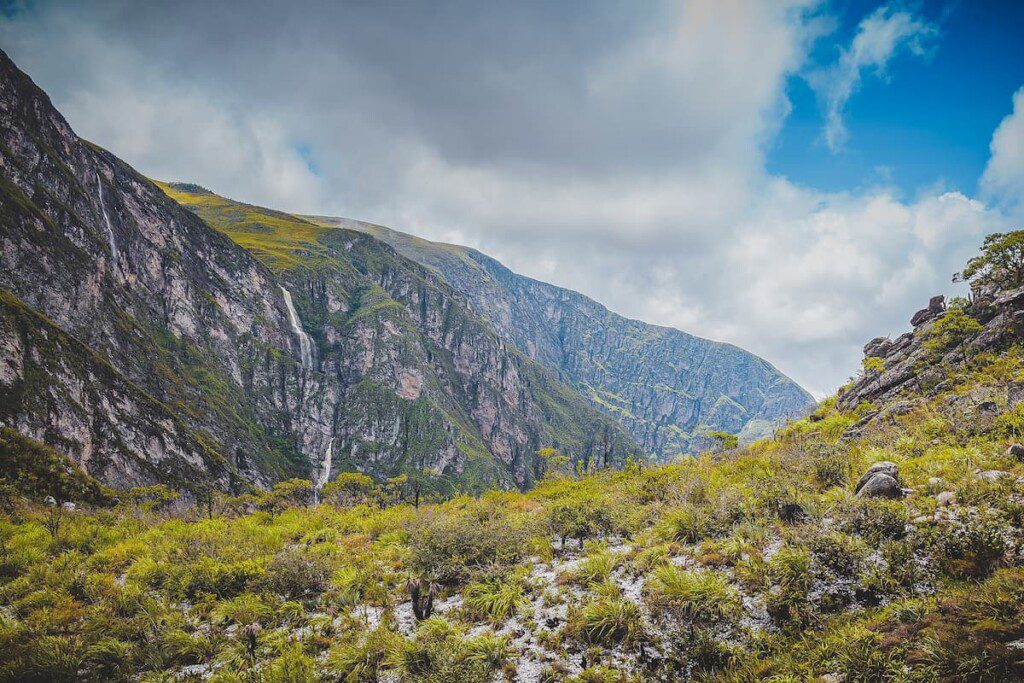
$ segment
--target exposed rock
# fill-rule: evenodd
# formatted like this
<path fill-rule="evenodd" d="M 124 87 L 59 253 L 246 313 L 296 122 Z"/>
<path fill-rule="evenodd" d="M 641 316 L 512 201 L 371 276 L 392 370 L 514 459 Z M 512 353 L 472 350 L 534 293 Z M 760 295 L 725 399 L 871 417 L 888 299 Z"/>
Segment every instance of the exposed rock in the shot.
<path fill-rule="evenodd" d="M 876 474 L 885 474 L 895 481 L 899 487 L 899 479 L 898 468 L 896 464 L 890 461 L 880 461 L 872 465 L 867 469 L 858 482 L 855 488 L 855 493 L 859 493 Z"/>
<path fill-rule="evenodd" d="M 57 503 L 56 499 L 51 495 L 47 495 L 43 500 L 44 505 L 52 507 L 56 507 Z"/>
<path fill-rule="evenodd" d="M 76 507 L 76 503 L 69 501 L 65 501 L 67 502 L 62 503 L 61 507 L 66 511 L 75 511 Z"/>
<path fill-rule="evenodd" d="M 80 140 L 42 92 L 0 52 L 0 200 L 5 216 L 0 228 L 0 418 L 24 434 L 57 447 L 90 474 L 117 487 L 163 482 L 179 486 L 202 483 L 235 490 L 294 476 L 316 479 L 330 444 L 334 472 L 348 466 L 381 478 L 412 461 L 457 479 L 472 459 L 496 486 L 528 486 L 537 475 L 536 449 L 553 444 L 589 468 L 611 466 L 639 450 L 616 423 L 548 370 L 510 346 L 444 279 L 369 235 L 344 229 L 328 230 L 317 246 L 321 258 L 338 266 L 322 270 L 275 269 L 212 228 L 112 154 Z M 748 389 L 761 398 L 778 376 Z M 290 311 L 281 287 L 293 298 Z"/>
<path fill-rule="evenodd" d="M 1008 448 L 1006 452 L 1007 456 L 1013 457 L 1019 460 L 1024 460 L 1024 445 L 1017 443 L 1012 443 Z"/>
<path fill-rule="evenodd" d="M 442 274 L 502 336 L 594 402 L 596 407 L 614 417 L 647 452 L 668 457 L 694 452 L 707 444 L 697 435 L 699 425 L 739 435 L 742 443 L 764 435 L 773 422 L 806 414 L 815 405 L 811 396 L 765 361 L 732 345 L 713 342 L 675 330 L 621 317 L 583 295 L 516 274 L 497 261 L 472 249 L 428 242 L 397 231 L 345 219 L 325 219 L 337 225 L 367 232 L 391 244 L 400 253 Z"/>
<path fill-rule="evenodd" d="M 857 492 L 857 497 L 876 498 L 886 498 L 893 499 L 902 498 L 904 494 L 903 490 L 898 481 L 886 473 L 879 472 L 872 475 Z"/>
<path fill-rule="evenodd" d="M 915 313 L 911 320 L 911 325 L 917 327 L 924 323 L 936 317 L 945 311 L 944 296 L 940 295 L 931 298 L 928 307 L 920 310 Z"/>
<path fill-rule="evenodd" d="M 887 337 L 877 337 L 868 342 L 863 349 L 865 357 L 880 357 L 884 358 L 893 345 L 893 342 Z"/>
<path fill-rule="evenodd" d="M 954 492 L 950 491 L 943 491 L 936 495 L 936 501 L 939 506 L 946 507 L 953 505 L 956 501 L 956 496 Z"/>
<path fill-rule="evenodd" d="M 977 479 L 990 483 L 996 483 L 1006 478 L 1010 478 L 1014 476 L 1012 473 L 999 470 L 986 470 L 988 471 L 983 471 L 977 474 Z"/>

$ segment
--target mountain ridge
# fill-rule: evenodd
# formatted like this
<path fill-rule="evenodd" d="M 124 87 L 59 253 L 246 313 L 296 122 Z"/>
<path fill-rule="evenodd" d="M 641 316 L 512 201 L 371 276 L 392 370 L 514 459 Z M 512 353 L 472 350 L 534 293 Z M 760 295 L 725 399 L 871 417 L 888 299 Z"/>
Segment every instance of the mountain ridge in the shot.
<path fill-rule="evenodd" d="M 0 54 L 0 287 L 12 293 L 3 300 L 3 320 L 34 320 L 31 336 L 12 324 L 0 326 L 0 345 L 11 360 L 0 378 L 0 421 L 65 453 L 101 481 L 123 487 L 164 481 L 183 488 L 196 483 L 224 488 L 264 487 L 296 475 L 317 481 L 328 452 L 333 453 L 331 472 L 363 470 L 381 480 L 409 470 L 473 488 L 529 486 L 543 468 L 534 451 L 550 445 L 591 466 L 613 466 L 638 450 L 613 423 L 531 361 L 517 354 L 469 312 L 460 295 L 433 275 L 366 234 L 308 226 L 305 245 L 269 244 L 259 254 L 212 228 L 112 154 L 77 137 L 43 92 L 5 56 Z M 102 372 L 64 373 L 60 357 L 47 361 L 33 340 L 55 332 L 43 320 L 84 344 L 83 359 L 97 355 L 125 379 L 139 400 L 110 401 L 117 378 Z M 290 291 L 302 323 L 315 343 L 314 362 L 304 356 L 282 287 Z M 167 406 L 194 438 L 178 440 L 159 406 Z M 266 224 L 286 219 L 280 212 L 264 212 L 248 236 L 269 232 Z M 24 387 L 41 378 L 43 391 L 25 393 Z M 18 318 L 22 306 L 42 314 Z"/>
<path fill-rule="evenodd" d="M 672 327 L 655 325 L 618 314 L 582 293 L 515 273 L 489 255 L 472 248 L 434 242 L 373 223 L 321 216 L 305 216 L 313 222 L 342 225 L 374 235 L 395 247 L 401 253 L 438 271 L 473 302 L 476 307 L 504 336 L 586 395 L 606 413 L 627 413 L 623 421 L 632 435 L 649 451 L 668 457 L 693 452 L 709 445 L 707 431 L 718 430 L 740 433 L 746 442 L 764 434 L 772 423 L 807 413 L 816 401 L 768 361 L 730 343 L 705 339 Z M 722 398 L 736 401 L 747 418 L 727 416 L 701 424 L 708 412 L 681 405 L 694 397 L 688 390 L 703 382 L 725 379 L 699 372 L 658 373 L 658 360 L 668 365 L 677 357 L 699 353 L 705 362 L 709 356 L 728 357 L 733 365 L 744 365 L 746 372 L 733 372 L 733 377 L 759 373 L 752 392 L 743 387 L 719 392 L 711 402 L 710 413 L 713 419 L 715 406 Z M 631 390 L 629 378 L 616 376 L 616 369 L 629 366 L 628 357 L 633 349 L 607 348 L 597 358 L 578 354 L 580 344 L 601 329 L 619 330 L 621 345 L 638 345 L 638 340 L 649 343 L 652 335 L 664 346 L 636 380 L 634 386 L 656 386 L 652 391 Z M 576 311 L 581 316 L 570 329 L 574 339 L 557 338 L 550 330 Z M 553 304 L 562 308 L 539 318 L 533 312 L 548 311 Z M 675 401 L 671 394 L 680 390 L 688 394 Z M 613 368 L 608 374 L 601 374 L 596 366 Z M 771 408 L 772 395 L 782 404 Z M 757 391 L 768 394 L 759 404 Z M 497 281 L 498 288 L 482 286 Z M 532 326 L 523 328 L 524 319 Z"/>

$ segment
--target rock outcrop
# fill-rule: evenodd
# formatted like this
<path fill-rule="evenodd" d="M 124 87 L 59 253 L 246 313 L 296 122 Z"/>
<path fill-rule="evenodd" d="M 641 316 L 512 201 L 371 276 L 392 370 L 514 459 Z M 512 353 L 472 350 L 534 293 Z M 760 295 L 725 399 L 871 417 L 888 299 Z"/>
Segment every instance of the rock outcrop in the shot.
<path fill-rule="evenodd" d="M 892 339 L 881 337 L 871 340 L 864 348 L 865 358 L 873 359 L 880 368 L 868 366 L 860 377 L 839 392 L 836 405 L 842 410 L 852 410 L 863 404 L 886 406 L 882 411 L 871 411 L 854 427 L 858 430 L 878 418 L 904 413 L 944 390 L 945 366 L 958 366 L 980 352 L 1001 350 L 1024 337 L 1024 287 L 1016 290 L 977 292 L 964 310 L 965 314 L 982 325 L 981 331 L 942 348 L 930 347 L 927 342 L 933 335 L 933 327 L 948 313 L 943 296 L 932 297 L 927 307 L 915 313 L 911 320 L 913 330 Z M 1011 384 L 986 394 L 983 389 L 961 396 L 951 396 L 944 407 L 952 413 L 961 414 L 961 422 L 980 421 L 976 427 L 982 427 L 996 415 L 996 404 L 1014 406 L 1024 398 L 1024 387 Z"/>

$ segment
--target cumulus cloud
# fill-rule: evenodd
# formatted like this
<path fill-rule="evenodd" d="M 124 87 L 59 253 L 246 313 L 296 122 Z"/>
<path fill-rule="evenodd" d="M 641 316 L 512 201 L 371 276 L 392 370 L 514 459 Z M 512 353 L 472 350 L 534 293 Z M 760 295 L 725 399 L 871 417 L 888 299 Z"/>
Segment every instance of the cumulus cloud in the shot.
<path fill-rule="evenodd" d="M 1013 112 L 1004 118 L 993 135 L 990 147 L 991 155 L 981 180 L 982 190 L 986 197 L 1006 207 L 1018 221 L 1024 219 L 1024 86 L 1013 95 Z"/>
<path fill-rule="evenodd" d="M 822 193 L 766 173 L 765 156 L 788 112 L 786 80 L 807 69 L 807 54 L 826 14 L 814 0 L 696 0 L 636 5 L 596 1 L 585 3 L 340 3 L 302 12 L 274 1 L 231 8 L 227 3 L 40 5 L 0 24 L 0 43 L 51 95 L 79 133 L 114 151 L 152 177 L 195 181 L 226 195 L 287 210 L 331 214 L 373 221 L 424 236 L 478 247 L 522 273 L 581 291 L 620 313 L 742 346 L 767 358 L 819 396 L 834 390 L 858 365 L 861 345 L 872 336 L 903 331 L 911 313 L 944 287 L 988 230 L 1003 228 L 1002 214 L 949 187 L 930 188 L 909 200 L 885 185 L 843 193 Z M 843 59 L 856 67 L 843 104 L 864 72 L 883 69 L 895 52 L 926 50 L 933 31 L 911 14 L 888 5 L 865 18 Z M 993 143 L 993 167 L 1013 147 L 1013 141 Z M 986 182 L 995 188 L 1008 174 L 993 169 Z"/>
<path fill-rule="evenodd" d="M 841 150 L 848 137 L 844 119 L 846 106 L 851 97 L 859 89 L 865 72 L 884 77 L 889 61 L 902 50 L 918 57 L 927 54 L 938 34 L 938 26 L 894 3 L 879 7 L 861 21 L 849 47 L 841 50 L 838 60 L 832 66 L 811 73 L 808 80 L 816 90 L 825 110 L 824 141 L 833 152 Z"/>

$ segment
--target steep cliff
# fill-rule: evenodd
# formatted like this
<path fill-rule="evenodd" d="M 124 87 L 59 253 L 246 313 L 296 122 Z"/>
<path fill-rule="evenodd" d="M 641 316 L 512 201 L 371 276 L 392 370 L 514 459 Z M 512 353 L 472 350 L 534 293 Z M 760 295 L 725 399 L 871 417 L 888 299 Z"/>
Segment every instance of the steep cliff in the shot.
<path fill-rule="evenodd" d="M 668 457 L 698 450 L 708 444 L 707 431 L 722 430 L 750 439 L 762 435 L 773 422 L 805 414 L 814 403 L 810 395 L 766 361 L 732 345 L 702 339 L 671 328 L 656 326 L 620 316 L 581 294 L 514 273 L 494 259 L 470 248 L 428 241 L 380 226 L 340 218 L 310 217 L 320 225 L 342 226 L 368 233 L 393 246 L 400 253 L 436 271 L 467 297 L 472 305 L 505 338 L 591 400 L 593 404 L 616 419 L 649 452 Z"/>
<path fill-rule="evenodd" d="M 0 349 L 0 421 L 59 449 L 103 481 L 124 485 L 164 481 L 182 484 L 203 481 L 234 489 L 246 482 L 263 485 L 294 475 L 318 480 L 345 467 L 384 477 L 412 467 L 473 485 L 530 485 L 537 472 L 536 449 L 553 445 L 586 462 L 611 465 L 637 449 L 617 427 L 545 370 L 499 338 L 441 278 L 364 233 L 325 228 L 275 212 L 254 212 L 240 204 L 227 222 L 229 236 L 212 228 L 114 156 L 78 138 L 42 92 L 0 52 L 0 289 Z"/>

